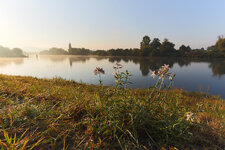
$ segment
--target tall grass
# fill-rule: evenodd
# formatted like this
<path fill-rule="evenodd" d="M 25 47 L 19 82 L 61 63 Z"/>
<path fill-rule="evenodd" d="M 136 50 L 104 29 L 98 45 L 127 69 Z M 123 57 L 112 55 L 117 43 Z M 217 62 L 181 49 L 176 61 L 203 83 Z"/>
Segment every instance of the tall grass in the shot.
<path fill-rule="evenodd" d="M 190 93 L 182 90 L 174 89 L 170 89 L 170 85 L 163 82 L 170 77 L 171 84 L 174 79 L 174 75 L 170 73 L 166 66 L 152 76 L 158 76 L 158 83 L 154 86 L 147 89 L 139 89 L 131 90 L 128 86 L 130 83 L 129 79 L 131 75 L 128 71 L 124 72 L 119 71 L 120 67 L 118 64 L 115 73 L 116 87 L 110 87 L 80 84 L 73 81 L 66 81 L 62 79 L 52 79 L 50 80 L 27 77 L 10 76 L 0 75 L 0 145 L 2 149 L 88 149 L 186 149 L 225 149 L 225 101 L 216 96 L 209 96 L 197 93 Z M 95 74 L 99 75 L 100 71 Z M 101 77 L 100 84 L 102 84 Z"/>

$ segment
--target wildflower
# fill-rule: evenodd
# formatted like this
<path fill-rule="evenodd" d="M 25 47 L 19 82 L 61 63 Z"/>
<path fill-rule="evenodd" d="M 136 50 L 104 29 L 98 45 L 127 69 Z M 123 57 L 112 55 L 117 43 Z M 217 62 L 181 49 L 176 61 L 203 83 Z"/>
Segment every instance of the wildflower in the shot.
<path fill-rule="evenodd" d="M 162 67 L 167 68 L 169 69 L 169 65 L 163 64 L 165 65 Z"/>
<path fill-rule="evenodd" d="M 154 70 L 151 75 L 154 79 L 156 76 L 156 75 L 159 76 L 159 79 L 165 79 L 163 78 L 167 77 L 172 81 L 174 77 L 175 76 L 170 73 L 169 74 L 170 67 L 169 69 L 169 65 L 164 64 L 158 71 L 157 74 Z"/>
<path fill-rule="evenodd" d="M 164 64 L 164 66 L 162 66 L 159 70 L 159 74 L 166 75 L 168 75 L 168 71 L 170 70 L 169 65 Z"/>
<path fill-rule="evenodd" d="M 173 76 L 171 74 L 169 77 L 169 80 L 173 80 Z"/>
<path fill-rule="evenodd" d="M 156 76 L 156 74 L 154 70 L 151 75 L 152 78 L 155 78 Z"/>
<path fill-rule="evenodd" d="M 117 75 L 118 76 L 119 71 L 117 70 L 116 70 L 112 73 L 116 79 Z"/>
<path fill-rule="evenodd" d="M 94 73 L 95 75 L 100 74 L 105 74 L 105 72 L 103 68 L 97 67 L 96 67 L 94 71 Z"/>
<path fill-rule="evenodd" d="M 197 119 L 196 115 L 195 117 L 194 114 L 192 112 L 188 112 L 186 115 L 186 120 L 191 122 L 195 122 L 193 121 Z"/>

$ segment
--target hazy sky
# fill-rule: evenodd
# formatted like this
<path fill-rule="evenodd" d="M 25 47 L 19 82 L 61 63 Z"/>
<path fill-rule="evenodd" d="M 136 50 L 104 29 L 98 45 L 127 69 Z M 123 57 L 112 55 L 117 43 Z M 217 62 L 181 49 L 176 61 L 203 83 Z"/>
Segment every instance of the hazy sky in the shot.
<path fill-rule="evenodd" d="M 15 47 L 19 47 L 27 51 L 37 51 L 54 47 L 59 47 L 68 49 L 68 43 L 71 42 L 73 47 L 83 47 L 93 49 L 129 48 L 139 47 L 141 39 L 145 35 L 149 35 L 152 40 L 156 36 L 161 40 L 166 38 L 175 43 L 177 48 L 182 44 L 190 45 L 193 48 L 197 48 L 206 47 L 213 44 L 217 40 L 217 36 L 225 33 L 225 0 L 0 0 L 0 45 L 11 48 Z"/>

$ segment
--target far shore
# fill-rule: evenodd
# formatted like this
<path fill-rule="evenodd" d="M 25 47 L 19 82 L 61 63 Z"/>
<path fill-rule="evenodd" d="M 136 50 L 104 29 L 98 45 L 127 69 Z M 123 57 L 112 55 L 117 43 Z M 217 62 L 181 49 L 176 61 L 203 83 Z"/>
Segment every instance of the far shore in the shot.
<path fill-rule="evenodd" d="M 61 55 L 43 54 L 33 54 L 31 55 L 46 56 L 62 56 L 77 57 L 95 57 L 110 58 L 129 58 L 133 59 L 131 58 L 138 59 L 169 59 L 167 58 L 172 59 L 179 59 L 194 60 L 204 60 L 202 61 L 207 60 L 225 60 L 225 58 L 206 58 L 208 57 L 203 58 L 199 58 L 183 57 L 171 57 L 167 56 L 149 57 L 131 56 L 111 56 L 107 55 L 109 56 L 92 55 L 68 55 L 70 54 L 66 55 L 62 54 Z"/>

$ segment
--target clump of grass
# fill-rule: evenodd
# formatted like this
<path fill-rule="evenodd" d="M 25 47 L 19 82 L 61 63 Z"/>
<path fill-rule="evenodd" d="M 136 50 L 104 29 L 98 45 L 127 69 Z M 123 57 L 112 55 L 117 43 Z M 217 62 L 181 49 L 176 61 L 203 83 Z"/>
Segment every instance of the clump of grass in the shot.
<path fill-rule="evenodd" d="M 224 128 L 225 120 L 225 101 L 217 97 L 202 95 L 204 94 L 193 95 L 185 91 L 176 89 L 170 89 L 170 84 L 165 84 L 164 81 L 167 77 L 172 82 L 175 76 L 169 72 L 169 68 L 165 65 L 160 71 L 154 72 L 153 76 L 158 76 L 158 84 L 148 89 L 138 89 L 132 90 L 128 88 L 130 75 L 128 71 L 124 73 L 116 70 L 115 74 L 117 86 L 113 87 L 102 86 L 102 81 L 99 82 L 101 86 L 81 84 L 56 78 L 51 80 L 25 77 L 0 75 L 0 136 L 2 149 L 6 149 L 11 146 L 15 149 L 22 148 L 25 143 L 24 149 L 34 148 L 37 149 L 133 149 L 190 149 L 225 149 L 225 132 Z M 17 148 L 14 143 L 20 143 Z M 123 67 L 117 64 L 118 69 Z"/>

